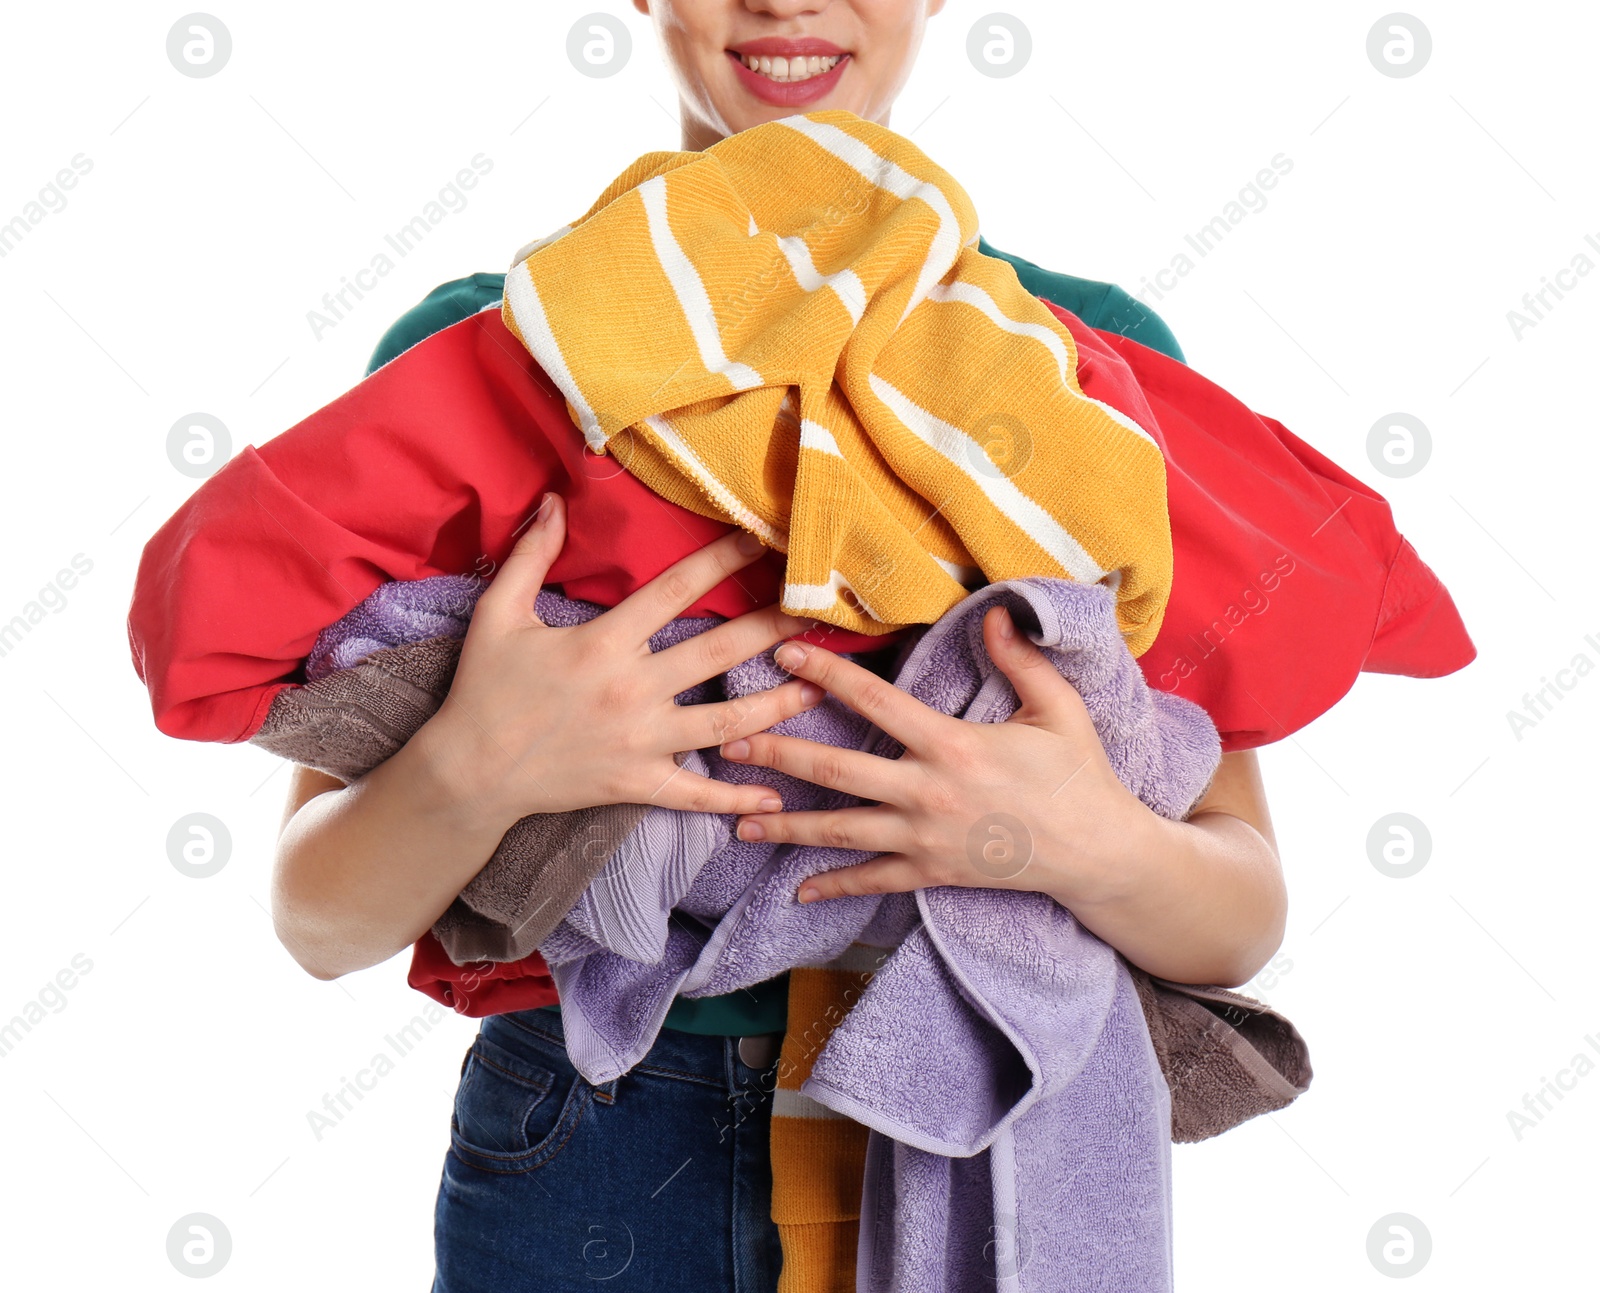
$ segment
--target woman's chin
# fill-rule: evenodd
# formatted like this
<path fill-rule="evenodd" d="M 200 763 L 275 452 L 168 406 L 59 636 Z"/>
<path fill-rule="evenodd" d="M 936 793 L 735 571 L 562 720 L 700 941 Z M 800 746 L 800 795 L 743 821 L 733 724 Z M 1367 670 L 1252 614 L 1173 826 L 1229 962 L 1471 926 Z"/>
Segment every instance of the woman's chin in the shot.
<path fill-rule="evenodd" d="M 771 104 L 759 101 L 737 89 L 728 97 L 722 117 L 731 133 L 735 133 L 791 116 L 827 110 L 845 110 L 864 117 L 868 114 L 862 105 L 854 101 L 851 96 L 836 91 L 810 103 L 795 106 Z"/>

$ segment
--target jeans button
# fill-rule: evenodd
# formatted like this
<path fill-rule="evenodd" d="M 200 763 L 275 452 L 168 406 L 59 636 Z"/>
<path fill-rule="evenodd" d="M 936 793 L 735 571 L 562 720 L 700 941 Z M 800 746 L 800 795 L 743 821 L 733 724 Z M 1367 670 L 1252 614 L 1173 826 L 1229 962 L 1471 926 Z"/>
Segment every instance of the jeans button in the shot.
<path fill-rule="evenodd" d="M 777 1059 L 783 1034 L 772 1033 L 768 1034 L 743 1036 L 738 1040 L 737 1051 L 740 1061 L 748 1067 L 757 1070 L 765 1070 Z"/>

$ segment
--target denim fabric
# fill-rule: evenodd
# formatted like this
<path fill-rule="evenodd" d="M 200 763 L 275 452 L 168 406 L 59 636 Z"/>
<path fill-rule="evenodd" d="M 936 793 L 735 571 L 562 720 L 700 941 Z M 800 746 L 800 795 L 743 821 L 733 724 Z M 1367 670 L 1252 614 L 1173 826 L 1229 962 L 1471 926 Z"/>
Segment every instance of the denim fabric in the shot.
<path fill-rule="evenodd" d="M 644 1061 L 625 1076 L 596 1088 L 567 1062 L 558 1012 L 530 1010 L 485 1018 L 463 1064 L 436 1210 L 434 1293 L 541 1293 L 548 1290 L 732 1290 L 738 1293 L 774 1293 L 781 1261 L 778 1233 L 770 1218 L 770 1107 L 776 1075 L 776 1045 L 765 1068 L 752 1068 L 739 1058 L 739 1039 L 665 1030 Z"/>

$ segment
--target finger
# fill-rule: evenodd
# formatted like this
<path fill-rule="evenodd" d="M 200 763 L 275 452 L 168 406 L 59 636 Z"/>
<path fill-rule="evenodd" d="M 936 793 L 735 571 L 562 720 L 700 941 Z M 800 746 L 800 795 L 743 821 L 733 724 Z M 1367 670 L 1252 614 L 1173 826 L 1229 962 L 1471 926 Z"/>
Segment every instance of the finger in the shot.
<path fill-rule="evenodd" d="M 1009 610 L 1004 607 L 993 607 L 984 615 L 983 628 L 985 645 L 992 660 L 1013 686 L 1019 699 L 1019 708 L 1009 721 L 1026 723 L 1063 734 L 1068 734 L 1092 723 L 1079 693 L 1060 673 L 1042 651 L 1018 629 Z"/>
<path fill-rule="evenodd" d="M 754 535 L 738 531 L 723 536 L 672 565 L 596 620 L 608 632 L 617 632 L 631 641 L 643 642 L 728 577 L 759 559 L 765 551 L 764 545 Z"/>
<path fill-rule="evenodd" d="M 792 812 L 759 812 L 742 817 L 736 827 L 736 835 L 743 840 L 783 843 L 880 853 L 897 852 L 911 844 L 910 833 L 900 810 L 883 805 L 832 810 Z"/>
<path fill-rule="evenodd" d="M 708 778 L 668 763 L 668 769 L 657 784 L 644 790 L 639 802 L 654 806 L 690 812 L 725 814 L 769 813 L 781 810 L 782 800 L 772 787 L 737 785 Z"/>
<path fill-rule="evenodd" d="M 912 751 L 924 748 L 936 738 L 941 725 L 960 721 L 941 714 L 865 668 L 824 649 L 791 640 L 778 648 L 774 657 L 777 663 L 798 677 L 813 681 Z"/>
<path fill-rule="evenodd" d="M 814 684 L 796 680 L 772 689 L 727 701 L 677 707 L 668 727 L 674 749 L 687 750 L 718 746 L 761 732 L 818 704 L 826 694 Z"/>
<path fill-rule="evenodd" d="M 797 893 L 798 901 L 805 903 L 839 897 L 913 892 L 932 883 L 915 864 L 903 857 L 891 854 L 864 863 L 816 874 L 802 882 Z"/>
<path fill-rule="evenodd" d="M 532 519 L 476 604 L 473 617 L 505 615 L 515 617 L 518 622 L 539 623 L 535 607 L 535 599 L 563 546 L 566 535 L 566 516 L 564 500 L 557 494 L 545 493 Z"/>
<path fill-rule="evenodd" d="M 807 630 L 811 622 L 785 613 L 774 606 L 742 615 L 655 654 L 650 667 L 662 674 L 666 685 L 673 694 L 718 675 L 764 651 L 786 638 Z"/>
<path fill-rule="evenodd" d="M 774 769 L 823 788 L 845 792 L 863 799 L 894 803 L 899 802 L 906 778 L 906 768 L 897 761 L 820 742 L 758 730 L 729 740 L 718 751 L 730 761 Z"/>

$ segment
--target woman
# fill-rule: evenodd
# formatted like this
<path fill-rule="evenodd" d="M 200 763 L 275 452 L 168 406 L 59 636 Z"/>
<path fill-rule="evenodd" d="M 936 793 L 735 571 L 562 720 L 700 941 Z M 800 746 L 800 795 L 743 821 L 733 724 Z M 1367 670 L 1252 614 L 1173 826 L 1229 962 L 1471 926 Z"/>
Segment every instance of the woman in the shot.
<path fill-rule="evenodd" d="M 998 609 L 984 621 L 986 647 L 1023 702 L 1011 722 L 981 726 L 937 714 L 867 669 L 820 649 L 786 642 L 777 657 L 795 679 L 750 702 L 677 707 L 672 697 L 806 627 L 773 607 L 733 619 L 693 641 L 651 656 L 646 642 L 658 628 L 762 553 L 749 536 L 729 535 L 692 555 L 586 626 L 559 630 L 538 623 L 532 602 L 565 538 L 565 506 L 550 495 L 477 606 L 448 701 L 399 753 L 352 785 L 298 768 L 279 843 L 273 903 L 280 938 L 308 972 L 327 979 L 386 960 L 423 935 L 522 815 L 637 801 L 738 816 L 740 837 L 860 849 L 883 856 L 806 881 L 800 901 L 955 884 L 1030 889 L 1051 895 L 1133 963 L 1165 979 L 1231 985 L 1247 981 L 1279 946 L 1287 902 L 1254 753 L 1227 753 L 1205 798 L 1184 823 L 1157 818 L 1117 781 L 1079 697 Z M 753 992 L 676 1006 L 648 1059 L 622 1079 L 593 1089 L 566 1063 L 558 1008 L 490 1017 L 466 1064 L 437 1212 L 438 1293 L 580 1287 L 615 1278 L 619 1287 L 773 1289 L 781 1260 L 770 1212 L 767 1096 L 784 998 L 777 980 Z M 652 19 L 679 86 L 685 149 L 702 149 L 728 134 L 796 112 L 837 107 L 885 123 L 940 0 L 634 0 Z M 874 805 L 828 813 L 785 813 L 771 789 L 712 782 L 677 769 L 675 753 L 714 745 L 727 757 L 845 791 Z M 1177 353 L 1161 321 L 1109 285 L 1064 278 L 1014 260 L 1025 284 L 1085 319 Z M 895 762 L 771 734 L 766 729 L 820 700 L 827 691 L 905 743 Z M 1033 860 L 1019 875 L 999 880 L 965 864 L 967 831 L 999 795 L 1034 829 Z M 374 363 L 500 295 L 496 276 L 478 275 L 441 288 L 387 336 Z"/>

